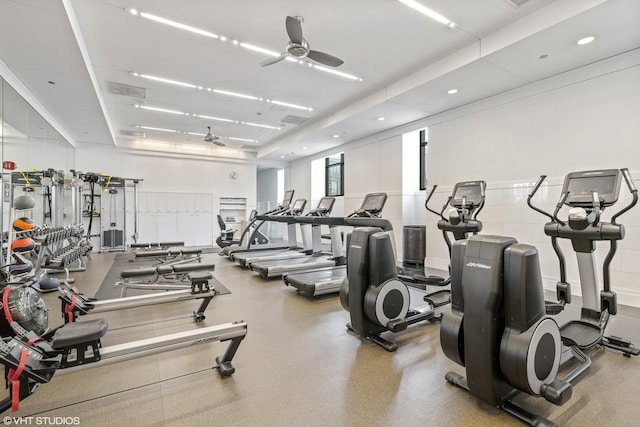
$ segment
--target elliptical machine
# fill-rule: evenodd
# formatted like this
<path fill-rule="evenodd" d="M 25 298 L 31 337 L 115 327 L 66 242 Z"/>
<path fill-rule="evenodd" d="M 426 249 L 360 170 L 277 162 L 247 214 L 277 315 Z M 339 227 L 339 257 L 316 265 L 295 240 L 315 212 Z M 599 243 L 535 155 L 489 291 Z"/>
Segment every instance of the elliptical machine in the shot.
<path fill-rule="evenodd" d="M 482 222 L 476 218 L 484 206 L 486 181 L 468 181 L 456 183 L 451 195 L 447 199 L 440 212 L 431 209 L 428 204 L 438 186 L 434 185 L 427 197 L 425 203 L 426 210 L 442 218 L 437 222 L 437 228 L 441 230 L 448 249 L 450 260 L 452 243 L 449 234 L 451 233 L 455 241 L 466 239 L 471 235 L 475 235 L 482 230 Z M 400 277 L 403 281 L 419 283 L 432 286 L 448 286 L 452 279 L 433 275 L 427 276 L 405 272 Z M 448 206 L 452 207 L 445 218 L 444 213 Z"/>
<path fill-rule="evenodd" d="M 408 326 L 417 322 L 441 319 L 436 313 L 436 307 L 449 303 L 448 292 L 446 290 L 446 300 L 436 303 L 426 297 L 444 293 L 440 291 L 425 297 L 428 305 L 415 309 L 410 309 L 410 294 L 407 285 L 398 278 L 392 233 L 377 227 L 359 227 L 354 230 L 351 236 L 347 260 L 347 275 L 340 290 L 340 298 L 343 308 L 349 312 L 351 321 L 347 326 L 348 330 L 381 346 L 386 350 L 391 352 L 397 350 L 397 344 L 382 337 L 381 334 L 388 331 L 396 333 L 405 330 Z"/>
<path fill-rule="evenodd" d="M 521 392 L 541 397 L 557 405 L 563 405 L 572 395 L 572 385 L 590 368 L 591 360 L 577 348 L 570 349 L 581 363 L 562 379 L 557 378 L 562 355 L 560 330 L 555 320 L 545 315 L 545 304 L 537 251 L 535 247 L 517 242 L 514 238 L 498 236 L 472 236 L 468 239 L 455 242 L 452 249 L 451 313 L 444 314 L 441 325 L 440 336 L 442 348 L 446 356 L 466 369 L 466 378 L 455 372 L 448 372 L 445 377 L 448 382 L 465 390 L 491 405 L 498 407 L 516 418 L 533 426 L 554 426 L 552 422 L 526 409 L 512 400 Z"/>
<path fill-rule="evenodd" d="M 583 303 L 580 319 L 569 322 L 561 327 L 561 335 L 565 345 L 574 345 L 584 350 L 600 345 L 617 351 L 628 357 L 640 355 L 640 350 L 630 342 L 618 337 L 604 335 L 610 315 L 617 315 L 617 295 L 611 289 L 609 268 L 617 249 L 617 241 L 623 239 L 625 233 L 624 226 L 616 222 L 617 218 L 635 206 L 638 200 L 638 192 L 627 169 L 615 169 L 586 171 L 570 173 L 566 176 L 559 201 L 553 215 L 531 204 L 531 200 L 547 176 L 541 175 L 528 198 L 527 203 L 534 210 L 550 218 L 544 227 L 545 234 L 551 238 L 552 246 L 559 260 L 560 280 L 557 284 L 557 303 L 547 305 L 547 313 L 556 313 L 562 310 L 565 304 L 571 302 L 571 290 L 566 278 L 566 270 L 564 254 L 557 242 L 558 238 L 569 239 L 577 257 Z M 605 208 L 614 205 L 618 199 L 622 179 L 623 177 L 632 196 L 632 202 L 613 215 L 610 222 L 602 222 L 601 215 Z M 595 243 L 600 240 L 609 241 L 610 248 L 603 264 L 603 290 L 600 292 L 595 263 Z M 559 219 L 558 214 L 563 205 L 570 207 L 567 221 Z"/>

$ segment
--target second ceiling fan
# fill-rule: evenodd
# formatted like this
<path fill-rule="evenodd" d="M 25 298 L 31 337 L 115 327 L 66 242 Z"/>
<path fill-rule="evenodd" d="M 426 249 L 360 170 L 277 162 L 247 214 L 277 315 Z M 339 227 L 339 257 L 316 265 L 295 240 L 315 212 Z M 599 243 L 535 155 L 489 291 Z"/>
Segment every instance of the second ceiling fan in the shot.
<path fill-rule="evenodd" d="M 295 17 L 287 16 L 286 21 L 286 30 L 290 40 L 286 47 L 285 52 L 280 55 L 264 61 L 260 64 L 262 67 L 271 65 L 281 61 L 288 57 L 296 58 L 297 59 L 306 57 L 321 64 L 333 67 L 337 67 L 343 64 L 344 61 L 330 54 L 309 49 L 309 45 L 303 36 L 301 23 L 303 22 L 303 18 L 298 16 Z"/>

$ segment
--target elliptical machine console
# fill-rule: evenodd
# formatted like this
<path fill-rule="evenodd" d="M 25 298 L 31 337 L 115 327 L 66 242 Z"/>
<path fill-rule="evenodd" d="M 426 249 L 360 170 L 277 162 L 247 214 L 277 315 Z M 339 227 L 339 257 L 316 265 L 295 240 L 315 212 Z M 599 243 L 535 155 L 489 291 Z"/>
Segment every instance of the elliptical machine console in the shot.
<path fill-rule="evenodd" d="M 476 218 L 484 206 L 486 181 L 468 181 L 457 183 L 454 187 L 452 193 L 444 204 L 440 212 L 431 209 L 428 204 L 438 186 L 434 185 L 425 202 L 425 209 L 441 218 L 437 223 L 437 228 L 441 230 L 449 252 L 450 259 L 452 244 L 449 233 L 453 235 L 455 241 L 467 239 L 471 235 L 475 235 L 482 230 L 482 222 Z M 404 280 L 415 281 L 433 286 L 448 286 L 452 279 L 438 276 L 428 276 L 413 275 L 400 277 Z M 446 217 L 444 213 L 449 205 L 450 207 Z"/>

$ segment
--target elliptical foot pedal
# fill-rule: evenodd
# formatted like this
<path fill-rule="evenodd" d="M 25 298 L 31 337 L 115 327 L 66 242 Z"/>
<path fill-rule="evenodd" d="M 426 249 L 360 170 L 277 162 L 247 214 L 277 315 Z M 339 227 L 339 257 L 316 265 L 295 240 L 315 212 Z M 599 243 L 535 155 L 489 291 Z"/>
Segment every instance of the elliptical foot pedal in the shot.
<path fill-rule="evenodd" d="M 618 351 L 627 357 L 640 355 L 640 350 L 636 347 L 629 341 L 616 336 L 606 336 L 608 337 L 603 337 L 602 342 L 604 346 Z"/>
<path fill-rule="evenodd" d="M 450 299 L 451 294 L 450 290 L 442 290 L 428 294 L 423 297 L 424 301 L 430 304 L 435 308 L 443 306 L 449 304 L 451 301 L 451 297 Z"/>
<path fill-rule="evenodd" d="M 564 345 L 570 347 L 575 345 L 581 349 L 588 349 L 602 341 L 602 329 L 598 326 L 587 322 L 575 320 L 563 325 L 560 329 L 561 338 Z"/>

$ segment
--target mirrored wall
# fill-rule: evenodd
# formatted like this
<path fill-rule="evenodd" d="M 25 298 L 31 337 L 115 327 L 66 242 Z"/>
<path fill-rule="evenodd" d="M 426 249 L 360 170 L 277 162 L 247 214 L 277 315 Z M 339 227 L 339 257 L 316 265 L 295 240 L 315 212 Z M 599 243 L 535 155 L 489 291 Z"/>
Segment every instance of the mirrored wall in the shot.
<path fill-rule="evenodd" d="M 31 218 L 35 226 L 61 226 L 74 223 L 76 210 L 75 205 L 72 170 L 74 169 L 75 155 L 73 146 L 66 140 L 12 87 L 4 79 L 0 78 L 0 138 L 2 169 L 2 231 L 10 231 L 12 219 L 23 217 Z M 35 201 L 35 207 L 19 211 L 14 208 L 14 200 L 21 195 L 29 196 Z M 2 233 L 4 244 L 7 236 Z"/>

